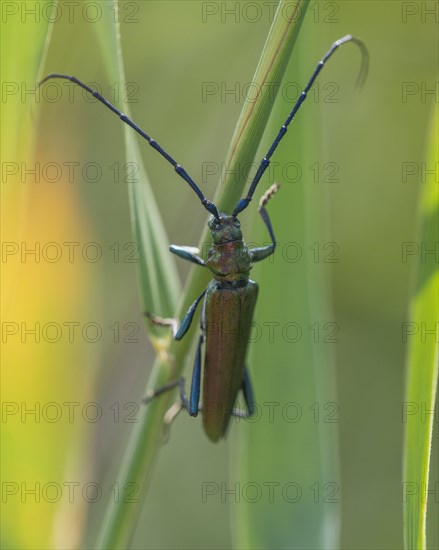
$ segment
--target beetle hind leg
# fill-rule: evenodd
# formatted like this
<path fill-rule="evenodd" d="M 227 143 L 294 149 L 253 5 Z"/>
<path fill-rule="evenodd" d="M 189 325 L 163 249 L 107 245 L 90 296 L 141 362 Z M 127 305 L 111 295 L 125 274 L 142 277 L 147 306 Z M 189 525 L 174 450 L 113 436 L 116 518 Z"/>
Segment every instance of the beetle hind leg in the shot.
<path fill-rule="evenodd" d="M 184 392 L 184 378 L 180 378 L 169 382 L 160 387 L 160 388 L 148 390 L 145 396 L 140 400 L 144 405 L 148 405 L 157 397 L 173 389 L 178 386 L 180 387 L 180 394 L 182 386 Z"/>
<path fill-rule="evenodd" d="M 191 399 L 189 400 L 186 394 L 185 387 L 185 378 L 181 376 L 181 378 L 171 381 L 157 389 L 150 389 L 147 393 L 141 400 L 144 405 L 148 405 L 157 397 L 178 387 L 179 389 L 180 402 L 174 403 L 165 415 L 165 422 L 170 424 L 183 407 L 192 416 L 197 416 L 198 408 L 191 407 L 191 403 L 195 398 L 195 393 L 193 397 L 191 391 Z M 194 373 L 192 383 L 192 388 L 194 385 L 194 379 L 195 371 Z"/>
<path fill-rule="evenodd" d="M 244 376 L 243 381 L 241 385 L 241 390 L 243 394 L 246 407 L 246 410 L 238 409 L 233 409 L 232 416 L 246 418 L 253 416 L 256 410 L 253 391 L 249 373 L 247 366 L 244 372 Z"/>

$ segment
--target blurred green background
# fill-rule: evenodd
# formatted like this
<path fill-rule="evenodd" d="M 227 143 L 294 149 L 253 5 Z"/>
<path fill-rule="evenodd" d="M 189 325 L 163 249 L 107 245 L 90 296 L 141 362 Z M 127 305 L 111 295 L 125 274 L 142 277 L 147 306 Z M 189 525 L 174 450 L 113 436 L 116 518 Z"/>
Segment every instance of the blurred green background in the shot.
<path fill-rule="evenodd" d="M 339 416 L 341 548 L 402 549 L 402 451 L 405 350 L 402 335 L 416 255 L 402 262 L 402 243 L 416 241 L 416 205 L 422 185 L 421 165 L 433 102 L 436 79 L 438 32 L 434 16 L 423 11 L 435 3 L 354 1 L 312 2 L 297 43 L 300 68 L 292 63 L 291 74 L 299 74 L 301 86 L 331 42 L 349 32 L 365 41 L 370 54 L 370 73 L 362 92 L 353 92 L 359 55 L 348 47 L 335 57 L 321 75 L 317 95 L 311 95 L 285 140 L 290 161 L 304 134 L 310 143 L 315 122 L 323 157 L 308 156 L 302 179 L 284 185 L 321 186 L 325 199 L 324 226 L 328 228 L 328 239 L 338 244 L 340 262 L 331 264 L 332 317 L 339 328 L 339 342 L 334 345 Z M 145 335 L 138 296 L 124 168 L 124 147 L 121 123 L 77 89 L 61 84 L 45 91 L 46 99 L 32 108 L 35 126 L 40 116 L 35 156 L 43 167 L 53 162 L 62 167 L 61 179 L 42 169 L 40 182 L 23 183 L 29 207 L 24 242 L 80 242 L 71 263 L 64 247 L 61 262 L 9 262 L 17 286 L 9 319 L 21 322 L 98 324 L 103 334 L 94 344 L 81 335 L 55 343 L 43 342 L 8 348 L 16 354 L 6 380 L 15 388 L 5 395 L 8 402 L 79 403 L 71 421 L 63 404 L 61 421 L 51 422 L 42 413 L 39 423 L 15 413 L 7 420 L 13 434 L 3 479 L 62 483 L 99 483 L 103 494 L 90 504 L 83 498 L 33 504 L 11 495 L 4 509 L 4 548 L 76 548 L 85 534 L 87 548 L 92 545 L 108 499 L 115 498 L 117 471 L 155 355 Z M 120 17 L 124 60 L 134 120 L 177 158 L 201 186 L 207 197 L 213 197 L 218 176 L 203 177 L 203 163 L 220 164 L 224 159 L 244 97 L 264 44 L 276 3 L 172 1 L 121 2 Z M 231 548 L 230 515 L 234 497 L 202 499 L 202 483 L 228 483 L 229 442 L 214 446 L 204 438 L 200 423 L 182 414 L 172 427 L 169 439 L 161 451 L 132 548 Z M 45 70 L 71 74 L 96 85 L 109 100 L 126 92 L 106 80 L 104 62 L 93 26 L 96 13 L 90 2 L 88 7 L 66 12 L 55 26 Z M 171 243 L 196 245 L 206 217 L 199 203 L 161 158 L 145 146 L 143 156 Z M 309 165 L 334 161 L 340 169 L 339 182 L 314 181 Z M 437 496 L 431 495 L 428 531 L 429 548 L 439 548 Z M 437 422 L 432 457 L 431 486 L 438 482 Z M 285 118 L 291 96 L 279 96 L 276 117 Z M 202 95 L 204 83 L 235 93 Z M 260 293 L 261 308 L 272 299 L 266 279 Z M 256 216 L 254 208 L 242 217 L 250 229 Z M 95 262 L 81 256 L 97 249 L 103 256 Z M 236 446 L 242 426 L 232 426 L 232 439 Z M 189 267 L 180 261 L 177 266 L 184 281 Z M 280 533 L 275 547 L 289 547 Z M 404 162 L 417 173 L 404 177 Z M 268 457 L 285 451 L 280 447 L 268 449 Z M 301 294 L 301 289 L 285 286 L 285 293 Z M 267 458 L 267 479 L 276 479 Z M 298 239 L 283 232 L 279 241 Z M 295 506 L 284 502 L 293 517 Z M 63 90 L 62 98 L 49 95 Z"/>

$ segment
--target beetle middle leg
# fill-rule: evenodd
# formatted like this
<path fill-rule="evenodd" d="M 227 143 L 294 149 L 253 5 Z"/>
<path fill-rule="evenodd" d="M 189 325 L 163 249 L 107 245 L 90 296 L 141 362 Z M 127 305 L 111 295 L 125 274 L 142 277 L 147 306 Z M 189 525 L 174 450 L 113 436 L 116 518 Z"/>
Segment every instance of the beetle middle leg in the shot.
<path fill-rule="evenodd" d="M 187 312 L 184 317 L 180 325 L 178 324 L 178 320 L 174 318 L 163 318 L 155 315 L 151 313 L 147 312 L 145 314 L 151 322 L 153 324 L 157 326 L 167 327 L 171 327 L 173 332 L 173 336 L 176 341 L 181 340 L 185 335 L 189 329 L 191 325 L 196 309 L 199 303 L 206 293 L 206 289 L 192 304 Z"/>
<path fill-rule="evenodd" d="M 197 306 L 206 293 L 206 289 L 192 304 L 179 325 L 178 320 L 174 318 L 163 318 L 148 312 L 145 314 L 153 325 L 165 327 L 171 327 L 173 332 L 173 336 L 175 340 L 181 340 L 190 328 Z M 191 407 L 185 393 L 184 386 L 185 378 L 181 378 L 171 381 L 159 388 L 154 390 L 149 390 L 147 394 L 142 399 L 142 403 L 148 404 L 156 397 L 179 386 L 181 401 L 184 406 L 192 416 L 197 416 L 192 411 L 193 407 Z M 202 334 L 198 345 L 193 377 L 196 377 L 196 371 L 201 369 L 201 354 Z M 199 372 L 198 378 L 201 376 Z M 194 386 L 194 379 L 192 383 Z M 196 412 L 198 412 L 198 405 Z"/>

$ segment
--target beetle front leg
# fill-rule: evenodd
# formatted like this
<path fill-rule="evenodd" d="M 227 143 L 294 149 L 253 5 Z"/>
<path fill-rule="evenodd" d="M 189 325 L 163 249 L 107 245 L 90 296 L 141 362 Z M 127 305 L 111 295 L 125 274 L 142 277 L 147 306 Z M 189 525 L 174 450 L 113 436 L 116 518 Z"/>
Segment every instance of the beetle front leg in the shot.
<path fill-rule="evenodd" d="M 277 244 L 275 238 L 271 222 L 265 207 L 268 202 L 278 190 L 280 186 L 278 183 L 274 183 L 261 198 L 259 204 L 259 208 L 258 210 L 269 232 L 272 244 L 262 247 L 250 249 L 250 253 L 252 261 L 255 262 L 262 260 L 274 253 Z"/>
<path fill-rule="evenodd" d="M 266 258 L 275 252 L 276 242 L 275 244 L 267 245 L 263 247 L 259 247 L 251 249 L 249 251 L 251 255 L 252 262 L 255 262 L 260 261 Z"/>
<path fill-rule="evenodd" d="M 199 252 L 200 252 L 198 248 L 194 247 L 183 246 L 171 245 L 170 247 L 170 251 L 175 254 L 181 258 L 192 262 L 198 265 L 205 266 L 204 260 L 199 256 L 198 257 Z"/>

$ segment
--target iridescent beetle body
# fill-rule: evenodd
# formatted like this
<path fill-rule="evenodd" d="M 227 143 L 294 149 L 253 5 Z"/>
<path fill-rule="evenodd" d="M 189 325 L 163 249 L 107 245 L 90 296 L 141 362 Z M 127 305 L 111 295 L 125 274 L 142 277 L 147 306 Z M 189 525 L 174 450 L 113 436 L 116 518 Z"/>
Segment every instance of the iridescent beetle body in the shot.
<path fill-rule="evenodd" d="M 214 242 L 208 253 L 208 258 L 205 264 L 213 273 L 214 279 L 209 285 L 206 292 L 202 314 L 201 327 L 206 333 L 206 347 L 204 363 L 204 375 L 202 409 L 204 429 L 210 440 L 216 441 L 225 435 L 239 390 L 243 390 L 249 414 L 253 414 L 253 401 L 245 364 L 252 320 L 258 292 L 258 285 L 249 279 L 249 273 L 252 267 L 252 251 L 248 249 L 242 239 L 242 235 L 237 218 L 220 213 L 220 224 L 212 217 L 209 224 Z"/>

